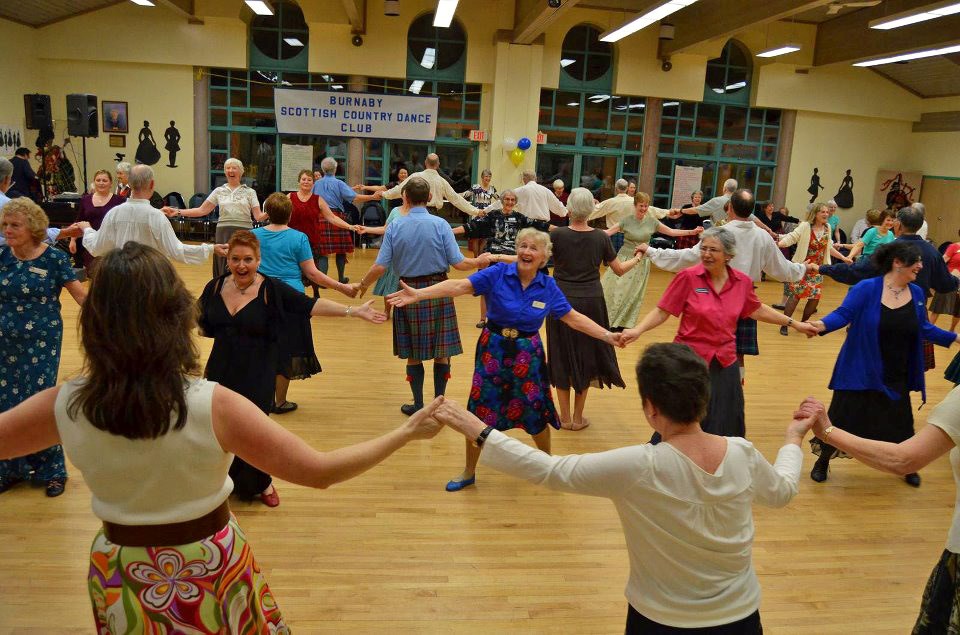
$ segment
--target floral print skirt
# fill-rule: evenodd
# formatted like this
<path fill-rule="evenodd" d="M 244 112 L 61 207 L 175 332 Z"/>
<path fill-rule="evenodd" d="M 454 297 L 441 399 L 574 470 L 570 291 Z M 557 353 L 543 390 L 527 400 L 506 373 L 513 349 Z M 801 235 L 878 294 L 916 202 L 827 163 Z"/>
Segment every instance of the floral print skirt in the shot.
<path fill-rule="evenodd" d="M 485 328 L 478 340 L 475 359 L 475 369 L 467 409 L 487 424 L 493 426 L 502 431 L 520 427 L 531 435 L 539 434 L 549 425 L 559 430 L 559 421 L 552 398 L 549 376 L 543 344 L 539 334 L 526 338 L 511 339 L 492 332 Z"/>
<path fill-rule="evenodd" d="M 245 536 L 232 517 L 230 522 L 216 534 L 198 542 L 169 547 L 133 547 L 116 545 L 108 541 L 101 530 L 95 538 L 91 548 L 88 587 L 98 634 L 143 633 L 188 633 L 192 635 L 221 634 L 289 633 L 275 601 L 255 560 Z"/>

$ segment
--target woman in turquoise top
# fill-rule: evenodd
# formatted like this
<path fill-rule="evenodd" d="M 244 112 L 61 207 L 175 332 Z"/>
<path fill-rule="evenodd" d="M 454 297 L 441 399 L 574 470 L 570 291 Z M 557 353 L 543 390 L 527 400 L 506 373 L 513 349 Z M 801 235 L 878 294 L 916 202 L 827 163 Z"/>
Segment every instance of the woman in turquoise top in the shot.
<path fill-rule="evenodd" d="M 260 242 L 261 261 L 258 271 L 262 274 L 283 282 L 299 292 L 305 292 L 302 276 L 320 286 L 338 291 L 351 298 L 356 296 L 359 286 L 339 282 L 319 271 L 315 264 L 307 236 L 303 233 L 287 226 L 293 210 L 292 201 L 280 192 L 269 195 L 263 208 L 269 219 L 269 224 L 252 231 Z M 276 380 L 276 401 L 274 412 L 280 414 L 290 412 L 297 408 L 297 404 L 286 400 L 290 377 L 278 374 Z M 309 319 L 305 319 L 301 327 L 289 329 L 298 336 L 290 336 L 292 351 L 314 349 Z M 292 378 L 304 378 L 308 375 Z"/>
<path fill-rule="evenodd" d="M 374 295 L 383 297 L 384 306 L 384 310 L 389 320 L 391 313 L 392 307 L 388 302 L 386 296 L 399 290 L 399 286 L 400 279 L 392 267 L 388 267 L 384 273 L 377 281 L 373 291 Z M 383 235 L 388 227 L 396 218 L 407 215 L 408 207 L 404 204 L 393 208 L 387 218 L 384 226 L 380 227 L 362 227 L 359 233 L 366 234 Z M 401 172 L 406 173 L 405 168 Z"/>
<path fill-rule="evenodd" d="M 865 258 L 869 258 L 881 246 L 895 240 L 895 236 L 892 230 L 894 222 L 894 214 L 889 210 L 880 211 L 879 224 L 866 230 L 858 242 L 853 246 L 849 254 L 850 260 L 857 260 L 858 257 Z"/>

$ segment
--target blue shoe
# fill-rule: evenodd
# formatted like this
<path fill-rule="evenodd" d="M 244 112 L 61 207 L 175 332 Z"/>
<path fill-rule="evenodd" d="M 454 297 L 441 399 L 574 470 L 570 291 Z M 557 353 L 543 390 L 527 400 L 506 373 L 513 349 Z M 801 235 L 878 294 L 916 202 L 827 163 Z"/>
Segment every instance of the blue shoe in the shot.
<path fill-rule="evenodd" d="M 456 492 L 475 484 L 476 476 L 464 480 L 460 479 L 451 480 L 447 484 L 445 488 L 447 492 Z"/>

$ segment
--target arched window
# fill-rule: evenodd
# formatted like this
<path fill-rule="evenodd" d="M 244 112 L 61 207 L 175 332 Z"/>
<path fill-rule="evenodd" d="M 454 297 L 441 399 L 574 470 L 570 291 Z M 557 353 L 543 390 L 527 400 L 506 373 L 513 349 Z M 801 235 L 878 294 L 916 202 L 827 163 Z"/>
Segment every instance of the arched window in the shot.
<path fill-rule="evenodd" d="M 408 32 L 408 48 L 407 77 L 415 79 L 450 81 L 463 81 L 466 63 L 466 32 L 462 26 L 455 18 L 448 28 L 438 28 L 433 26 L 433 12 L 420 16 L 411 23 Z"/>
<path fill-rule="evenodd" d="M 704 101 L 719 103 L 733 103 L 745 105 L 749 103 L 750 85 L 752 70 L 752 63 L 750 55 L 746 48 L 736 40 L 729 40 L 725 46 L 720 56 L 707 62 Z"/>
<path fill-rule="evenodd" d="M 565 37 L 562 45 L 560 87 L 569 89 L 600 90 L 612 88 L 613 53 L 611 44 L 599 40 L 600 30 L 588 24 L 581 24 L 570 29 Z"/>
<path fill-rule="evenodd" d="M 250 24 L 250 67 L 278 69 L 307 69 L 307 54 L 309 31 L 300 7 L 296 3 L 286 0 L 278 0 L 273 3 L 274 14 L 267 16 L 255 15 Z"/>

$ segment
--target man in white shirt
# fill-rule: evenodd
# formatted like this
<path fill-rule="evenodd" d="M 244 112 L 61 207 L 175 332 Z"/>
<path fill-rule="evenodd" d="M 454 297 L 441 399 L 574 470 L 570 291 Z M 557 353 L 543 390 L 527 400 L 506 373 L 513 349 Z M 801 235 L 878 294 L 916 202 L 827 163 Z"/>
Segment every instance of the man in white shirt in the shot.
<path fill-rule="evenodd" d="M 450 183 L 439 174 L 440 161 L 437 154 L 431 152 L 424 161 L 425 169 L 411 174 L 405 180 L 394 187 L 383 192 L 381 197 L 389 199 L 400 199 L 402 188 L 410 178 L 417 176 L 422 178 L 429 184 L 431 196 L 427 206 L 436 210 L 442 209 L 444 201 L 448 201 L 461 211 L 472 217 L 478 214 L 480 210 L 472 205 L 458 193 L 454 190 Z"/>
<path fill-rule="evenodd" d="M 722 194 L 712 198 L 698 206 L 670 211 L 679 211 L 686 214 L 697 214 L 704 218 L 710 218 L 714 224 L 721 224 L 726 221 L 728 217 L 726 209 L 732 195 L 738 189 L 738 182 L 733 178 L 725 180 Z M 755 216 L 751 210 L 750 216 L 746 217 L 775 240 L 779 237 L 772 231 Z"/>
<path fill-rule="evenodd" d="M 730 262 L 730 266 L 748 275 L 756 283 L 760 281 L 762 272 L 783 282 L 797 282 L 814 266 L 801 263 L 794 263 L 785 258 L 775 242 L 749 219 L 754 208 L 754 197 L 750 191 L 742 189 L 732 192 L 726 207 L 729 221 L 723 226 L 735 234 L 737 247 L 736 254 Z M 700 243 L 688 249 L 659 249 L 640 244 L 637 253 L 644 252 L 654 265 L 662 269 L 675 272 L 700 263 Z M 748 318 L 739 321 L 737 331 L 737 353 L 743 375 L 743 355 L 759 355 L 756 333 L 756 321 Z"/>
<path fill-rule="evenodd" d="M 512 190 L 517 197 L 516 211 L 534 220 L 549 221 L 551 212 L 558 216 L 564 217 L 568 215 L 567 210 L 557 197 L 552 190 L 536 182 L 536 172 L 531 170 L 525 170 L 522 174 L 523 185 Z M 487 208 L 487 210 L 502 209 L 501 201 L 496 201 Z"/>
<path fill-rule="evenodd" d="M 189 264 L 200 264 L 206 261 L 215 248 L 213 244 L 185 245 L 178 240 L 168 219 L 161 210 L 151 207 L 149 200 L 154 190 L 154 177 L 152 169 L 146 165 L 139 164 L 132 167 L 129 174 L 130 196 L 128 200 L 109 211 L 103 220 L 100 230 L 93 230 L 88 223 L 78 223 L 83 229 L 83 245 L 92 256 L 97 257 L 114 248 L 120 248 L 128 242 L 133 241 L 156 248 L 173 260 Z"/>

